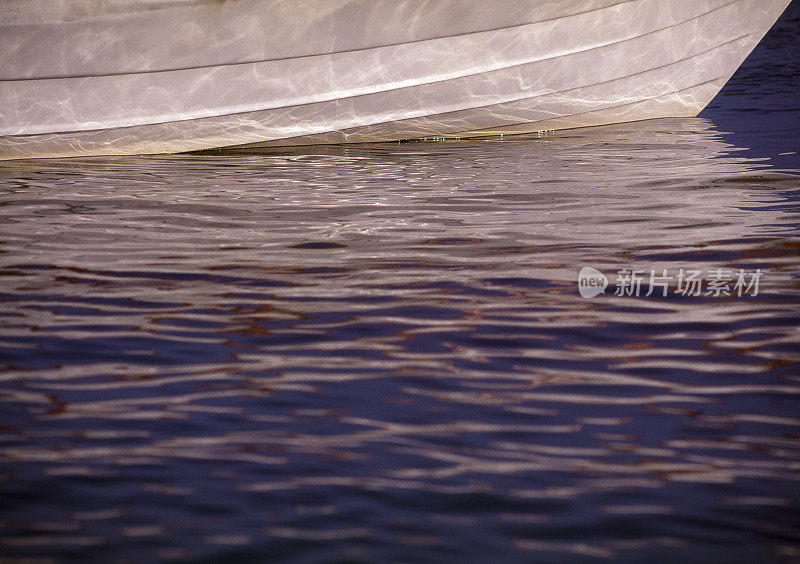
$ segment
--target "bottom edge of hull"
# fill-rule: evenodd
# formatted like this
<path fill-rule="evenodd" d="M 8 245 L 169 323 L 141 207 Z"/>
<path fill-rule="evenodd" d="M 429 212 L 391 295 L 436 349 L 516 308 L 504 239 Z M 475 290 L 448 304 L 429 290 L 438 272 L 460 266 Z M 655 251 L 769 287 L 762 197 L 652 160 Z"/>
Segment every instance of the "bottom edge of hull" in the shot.
<path fill-rule="evenodd" d="M 9 136 L 0 138 L 0 160 L 20 159 L 179 153 L 215 149 L 272 147 L 328 144 L 386 142 L 419 139 L 457 139 L 520 134 L 598 126 L 660 118 L 692 117 L 696 115 L 721 88 L 726 79 L 721 78 L 679 91 L 655 97 L 602 107 L 589 103 L 565 115 L 551 109 L 538 108 L 531 110 L 511 106 L 494 108 L 488 112 L 483 107 L 445 114 L 402 119 L 342 129 L 275 139 L 259 140 L 251 130 L 269 126 L 267 115 L 261 124 L 257 118 L 234 116 L 226 123 L 220 119 L 211 135 L 200 130 L 201 124 L 189 122 L 177 122 L 116 130 L 101 130 L 68 134 L 49 134 L 26 136 Z"/>

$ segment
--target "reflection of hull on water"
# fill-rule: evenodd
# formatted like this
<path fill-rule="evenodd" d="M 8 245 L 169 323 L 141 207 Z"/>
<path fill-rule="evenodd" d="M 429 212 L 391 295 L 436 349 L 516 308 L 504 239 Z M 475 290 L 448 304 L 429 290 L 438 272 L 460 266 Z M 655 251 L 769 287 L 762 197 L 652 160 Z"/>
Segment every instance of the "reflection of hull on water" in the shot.
<path fill-rule="evenodd" d="M 0 158 L 173 152 L 250 144 L 298 144 L 379 141 L 426 137 L 493 135 L 578 127 L 661 117 L 695 115 L 714 97 L 788 4 L 788 0 L 569 0 L 561 3 L 536 0 L 244 0 L 221 2 L 214 0 L 116 0 L 99 3 L 82 0 L 5 0 L 0 10 Z"/>
<path fill-rule="evenodd" d="M 785 191 L 795 189 L 797 176 L 772 172 L 762 161 L 743 158 L 744 149 L 727 143 L 711 121 L 703 118 L 676 118 L 523 136 L 451 142 L 386 145 L 319 145 L 312 147 L 241 148 L 221 152 L 213 162 L 235 165 L 239 156 L 256 153 L 266 170 L 317 170 L 313 190 L 298 190 L 285 181 L 270 183 L 270 194 L 290 210 L 304 210 L 303 220 L 324 223 L 324 241 L 355 241 L 335 255 L 335 265 L 344 269 L 382 262 L 372 254 L 358 255 L 362 245 L 371 250 L 377 241 L 388 255 L 407 232 L 419 233 L 418 245 L 392 259 L 405 266 L 395 274 L 409 284 L 418 283 L 420 274 L 408 265 L 419 263 L 425 282 L 474 284 L 475 271 L 459 269 L 466 262 L 482 261 L 498 277 L 521 280 L 539 277 L 545 286 L 558 279 L 580 301 L 574 287 L 581 265 L 593 265 L 610 275 L 624 268 L 665 269 L 676 275 L 681 268 L 707 271 L 727 266 L 720 254 L 705 252 L 709 241 L 730 251 L 754 245 L 751 238 L 769 238 L 785 213 Z M 297 267 L 297 257 L 282 250 L 258 261 L 288 273 Z M 304 254 L 303 268 L 330 269 L 332 259 L 329 251 Z M 225 250 L 231 261 L 253 260 L 253 247 L 245 231 L 237 240 L 244 242 L 242 249 Z M 345 198 L 335 189 L 345 177 L 358 186 L 359 198 Z M 205 258 L 193 254 L 194 261 L 211 269 L 220 261 L 216 249 Z M 213 172 L 198 170 L 196 179 L 184 179 L 186 190 L 194 190 Z M 547 258 L 546 264 L 518 258 L 533 249 Z M 294 239 L 280 240 L 270 231 L 269 244 L 284 250 Z M 346 284 L 328 290 L 344 299 L 353 292 Z M 82 166 L 96 169 L 99 160 Z M 707 309 L 693 309 L 708 317 Z"/>

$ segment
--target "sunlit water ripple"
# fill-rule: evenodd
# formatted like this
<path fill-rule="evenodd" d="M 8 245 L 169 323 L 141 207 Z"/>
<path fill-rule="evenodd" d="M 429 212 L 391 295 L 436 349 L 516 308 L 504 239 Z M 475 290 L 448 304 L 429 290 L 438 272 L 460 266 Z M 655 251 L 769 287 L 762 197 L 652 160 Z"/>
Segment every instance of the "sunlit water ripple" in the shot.
<path fill-rule="evenodd" d="M 797 109 L 761 112 L 784 126 L 771 135 L 756 127 L 728 134 L 741 88 L 763 67 L 750 64 L 707 116 L 486 141 L 345 146 L 170 156 L 14 162 L 0 164 L 0 407 L 0 555 L 74 561 L 214 560 L 323 562 L 548 561 L 612 559 L 749 562 L 800 560 L 800 338 L 800 194 Z M 673 280 L 666 295 L 615 296 L 614 278 L 622 269 L 763 271 L 758 294 L 682 296 Z M 605 294 L 587 300 L 578 293 L 578 271 L 589 265 L 613 280 Z M 796 18 L 754 57 L 796 31 Z M 773 90 L 797 84 L 796 73 L 788 72 Z"/>

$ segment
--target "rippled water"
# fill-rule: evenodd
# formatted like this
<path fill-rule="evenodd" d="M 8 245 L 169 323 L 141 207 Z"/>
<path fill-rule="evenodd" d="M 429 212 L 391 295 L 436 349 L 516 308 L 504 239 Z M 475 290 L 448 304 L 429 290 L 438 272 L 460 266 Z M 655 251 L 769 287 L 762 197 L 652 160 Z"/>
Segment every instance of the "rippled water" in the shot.
<path fill-rule="evenodd" d="M 595 560 L 770 562 L 800 560 L 800 275 L 800 185 L 797 50 L 797 6 L 701 118 L 658 121 L 490 141 L 370 145 L 170 156 L 0 163 L 0 425 L 0 559 L 30 557 L 80 561 L 214 560 L 221 561 L 509 562 Z M 647 297 L 647 273 L 666 269 L 671 277 L 684 270 L 762 273 L 759 288 L 739 295 L 680 295 L 676 277 Z M 592 266 L 610 280 L 606 293 L 587 300 L 578 292 L 578 271 Z M 617 296 L 624 268 L 646 273 L 642 294 Z"/>

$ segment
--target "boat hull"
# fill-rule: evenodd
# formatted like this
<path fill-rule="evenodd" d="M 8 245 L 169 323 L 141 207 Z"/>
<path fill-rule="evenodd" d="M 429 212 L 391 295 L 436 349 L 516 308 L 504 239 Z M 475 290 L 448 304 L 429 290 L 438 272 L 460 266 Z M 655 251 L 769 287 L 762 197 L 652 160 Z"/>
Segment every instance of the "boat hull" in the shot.
<path fill-rule="evenodd" d="M 5 0 L 0 12 L 0 159 L 83 155 L 167 153 L 235 146 L 362 142 L 525 133 L 647 119 L 696 115 L 718 92 L 787 6 L 789 0 L 578 0 L 563 2 L 536 0 L 336 0 L 112 0 L 101 3 L 78 0 Z"/>

